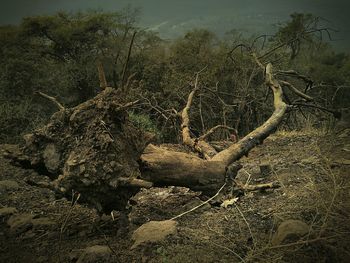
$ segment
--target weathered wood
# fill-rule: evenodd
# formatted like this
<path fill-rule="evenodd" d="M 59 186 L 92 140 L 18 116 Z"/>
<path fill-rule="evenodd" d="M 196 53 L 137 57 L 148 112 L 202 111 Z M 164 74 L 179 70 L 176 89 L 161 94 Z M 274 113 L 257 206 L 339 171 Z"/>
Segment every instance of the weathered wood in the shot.
<path fill-rule="evenodd" d="M 265 81 L 269 88 L 273 91 L 274 97 L 274 106 L 275 110 L 269 119 L 259 127 L 244 137 L 235 144 L 215 155 L 211 160 L 214 161 L 220 161 L 227 165 L 228 165 L 239 159 L 243 156 L 249 154 L 247 153 L 257 145 L 262 143 L 265 138 L 266 138 L 277 129 L 278 125 L 280 124 L 287 109 L 288 105 L 283 102 L 283 91 L 278 81 L 274 79 L 272 69 L 272 65 L 268 64 L 265 71 L 266 75 Z"/>
<path fill-rule="evenodd" d="M 208 193 L 214 192 L 225 182 L 226 166 L 221 162 L 203 160 L 194 155 L 181 152 L 170 151 L 164 148 L 150 144 L 146 148 L 141 156 L 141 179 L 152 182 L 156 185 L 168 185 L 183 186 Z"/>
<path fill-rule="evenodd" d="M 209 144 L 203 140 L 196 139 L 192 138 L 190 130 L 190 120 L 189 113 L 195 93 L 198 91 L 198 81 L 199 75 L 197 72 L 194 88 L 190 93 L 188 97 L 186 105 L 182 111 L 181 115 L 182 119 L 181 130 L 182 128 L 182 134 L 183 144 L 184 144 L 190 147 L 203 155 L 205 159 L 209 159 L 216 155 L 217 154 L 216 150 Z"/>

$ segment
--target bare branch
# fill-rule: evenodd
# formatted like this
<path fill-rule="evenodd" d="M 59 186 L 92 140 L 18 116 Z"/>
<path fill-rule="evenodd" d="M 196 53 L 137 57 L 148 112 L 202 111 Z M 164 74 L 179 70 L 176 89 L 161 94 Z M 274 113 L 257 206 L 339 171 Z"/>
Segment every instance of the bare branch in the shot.
<path fill-rule="evenodd" d="M 62 104 L 57 101 L 57 99 L 42 92 L 38 91 L 34 92 L 37 94 L 38 94 L 43 97 L 49 100 L 55 104 L 59 109 L 60 110 L 65 110 L 65 108 Z"/>
<path fill-rule="evenodd" d="M 127 108 L 133 107 L 135 105 L 139 102 L 139 100 L 135 100 L 137 101 L 129 102 L 123 105 L 115 104 L 116 108 L 117 111 L 126 109 Z"/>
<path fill-rule="evenodd" d="M 286 81 L 281 81 L 280 79 L 280 83 L 285 86 L 287 87 L 294 93 L 300 97 L 304 98 L 307 101 L 313 101 L 314 99 L 310 96 L 309 96 L 304 93 L 300 91 L 290 83 Z"/>
<path fill-rule="evenodd" d="M 292 76 L 302 80 L 308 85 L 312 85 L 313 83 L 313 81 L 308 77 L 297 72 L 293 70 L 289 70 L 283 71 L 284 70 L 280 70 L 275 73 L 277 74 L 281 74 L 289 76 Z"/>
<path fill-rule="evenodd" d="M 290 106 L 296 106 L 300 107 L 300 106 L 304 107 L 315 108 L 329 113 L 333 114 L 334 117 L 338 119 L 340 119 L 341 115 L 341 112 L 338 111 L 333 109 L 329 109 L 318 105 L 310 104 L 298 103 L 294 103 Z"/>
<path fill-rule="evenodd" d="M 216 131 L 216 130 L 221 129 L 225 129 L 231 131 L 235 131 L 233 132 L 237 133 L 237 130 L 231 127 L 224 125 L 218 125 L 212 128 L 204 134 L 199 137 L 198 140 L 204 140 Z"/>
<path fill-rule="evenodd" d="M 273 189 L 281 187 L 280 183 L 276 181 L 277 182 L 266 183 L 262 184 L 250 185 L 243 184 L 237 181 L 235 181 L 236 184 L 238 188 L 244 191 L 260 191 L 269 189 Z"/>
<path fill-rule="evenodd" d="M 183 109 L 181 114 L 182 120 L 181 128 L 182 130 L 182 135 L 183 143 L 191 147 L 204 155 L 205 159 L 209 159 L 215 155 L 217 153 L 215 149 L 210 145 L 204 141 L 202 140 L 194 139 L 191 137 L 190 126 L 190 120 L 189 113 L 193 100 L 195 94 L 199 89 L 198 85 L 199 77 L 199 72 L 198 74 L 197 72 L 195 81 L 194 88 L 189 95 L 187 101 L 185 108 Z"/>

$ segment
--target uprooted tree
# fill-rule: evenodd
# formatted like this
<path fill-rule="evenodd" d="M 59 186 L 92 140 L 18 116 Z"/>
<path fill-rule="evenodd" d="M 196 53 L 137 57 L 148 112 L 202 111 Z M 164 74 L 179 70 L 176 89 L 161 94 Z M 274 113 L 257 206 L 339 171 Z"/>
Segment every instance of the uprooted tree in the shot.
<path fill-rule="evenodd" d="M 312 80 L 291 70 L 274 72 L 272 64 L 263 62 L 262 58 L 267 54 L 259 57 L 251 48 L 247 48 L 261 73 L 264 77 L 267 88 L 273 92 L 273 113 L 263 124 L 236 142 L 221 150 L 213 147 L 207 140 L 208 136 L 219 129 L 233 129 L 223 125 L 219 125 L 211 129 L 205 134 L 196 138 L 190 133 L 190 111 L 193 100 L 199 91 L 199 73 L 197 73 L 192 90 L 188 96 L 187 103 L 180 113 L 182 141 L 191 151 L 183 151 L 167 146 L 150 144 L 152 140 L 152 135 L 135 127 L 129 119 L 127 109 L 137 105 L 138 101 L 131 102 L 125 101 L 125 86 L 120 89 L 115 89 L 101 85 L 103 89 L 96 97 L 78 105 L 72 108 L 66 108 L 53 98 L 45 94 L 40 94 L 55 103 L 59 110 L 52 116 L 47 125 L 25 136 L 25 143 L 21 154 L 15 154 L 11 157 L 23 165 L 29 166 L 53 178 L 53 183 L 49 186 L 66 195 L 71 195 L 75 191 L 81 193 L 82 199 L 92 204 L 100 210 L 123 209 L 130 197 L 143 187 L 176 185 L 183 186 L 209 194 L 215 192 L 228 180 L 233 180 L 240 167 L 236 162 L 257 145 L 262 144 L 265 138 L 274 132 L 282 121 L 286 112 L 293 109 L 294 105 L 286 103 L 286 99 L 283 92 L 286 87 L 299 98 L 293 103 L 298 106 L 306 106 L 314 99 L 285 80 L 278 80 L 278 76 L 296 77 L 309 85 Z M 250 186 L 250 189 L 273 188 L 276 184 L 266 184 L 258 186 Z M 311 107 L 319 107 L 312 103 Z M 100 65 L 99 71 L 104 72 Z"/>

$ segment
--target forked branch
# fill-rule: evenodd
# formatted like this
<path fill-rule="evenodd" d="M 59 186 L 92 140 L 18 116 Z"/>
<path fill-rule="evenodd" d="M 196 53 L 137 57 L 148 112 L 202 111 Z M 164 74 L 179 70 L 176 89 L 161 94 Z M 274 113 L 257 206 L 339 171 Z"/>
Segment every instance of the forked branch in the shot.
<path fill-rule="evenodd" d="M 251 132 L 236 143 L 214 156 L 211 160 L 214 161 L 219 161 L 223 162 L 227 166 L 241 158 L 242 156 L 247 155 L 249 151 L 257 145 L 262 143 L 264 139 L 268 137 L 272 133 L 273 133 L 281 122 L 286 111 L 289 106 L 283 102 L 283 91 L 278 81 L 273 77 L 272 64 L 269 63 L 266 67 L 265 72 L 265 82 L 269 88 L 273 91 L 274 97 L 274 106 L 275 110 L 269 119 L 262 125 Z M 260 67 L 264 65 L 255 57 L 257 62 Z"/>
<path fill-rule="evenodd" d="M 205 159 L 209 159 L 213 157 L 217 152 L 212 146 L 204 141 L 197 138 L 192 138 L 190 130 L 190 118 L 189 113 L 195 94 L 199 89 L 198 85 L 199 77 L 199 72 L 198 74 L 197 72 L 195 81 L 194 88 L 189 95 L 187 101 L 186 105 L 182 111 L 181 115 L 182 119 L 181 130 L 182 128 L 182 135 L 183 143 L 188 146 L 189 146 L 195 150 L 203 155 Z"/>

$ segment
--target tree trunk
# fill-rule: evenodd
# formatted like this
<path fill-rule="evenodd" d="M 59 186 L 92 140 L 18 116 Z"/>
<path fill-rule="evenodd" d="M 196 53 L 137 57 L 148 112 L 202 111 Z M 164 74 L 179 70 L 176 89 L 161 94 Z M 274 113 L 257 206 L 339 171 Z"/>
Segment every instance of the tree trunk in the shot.
<path fill-rule="evenodd" d="M 146 148 L 141 156 L 141 177 L 143 180 L 152 181 L 155 185 L 164 186 L 169 185 L 180 186 L 184 186 L 189 188 L 207 193 L 215 192 L 223 183 L 225 181 L 226 167 L 222 162 L 210 161 L 203 160 L 195 155 L 182 152 L 171 151 L 161 147 L 150 144 Z"/>

